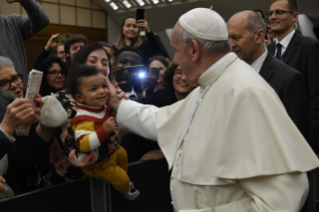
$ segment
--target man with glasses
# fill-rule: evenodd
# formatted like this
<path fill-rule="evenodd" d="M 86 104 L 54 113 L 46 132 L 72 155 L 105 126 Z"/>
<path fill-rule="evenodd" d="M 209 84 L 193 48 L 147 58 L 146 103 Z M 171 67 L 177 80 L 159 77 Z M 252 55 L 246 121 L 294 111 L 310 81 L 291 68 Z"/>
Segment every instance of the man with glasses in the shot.
<path fill-rule="evenodd" d="M 303 76 L 298 71 L 279 61 L 268 52 L 264 42 L 264 37 L 266 30 L 266 25 L 262 18 L 255 11 L 244 11 L 239 13 L 238 13 L 231 17 L 227 24 L 228 33 L 232 46 L 232 51 L 237 54 L 238 57 L 250 65 L 255 71 L 261 75 L 276 92 L 283 104 L 289 116 L 306 139 L 308 139 L 309 128 L 308 119 L 308 115 L 307 98 Z"/>
<path fill-rule="evenodd" d="M 276 42 L 269 45 L 268 48 L 269 52 L 280 60 L 302 73 L 306 83 L 306 88 L 308 100 L 309 114 L 309 123 L 310 127 L 309 138 L 310 143 L 314 145 L 313 149 L 318 155 L 319 151 L 319 42 L 311 38 L 303 36 L 296 32 L 295 27 L 295 23 L 297 22 L 298 14 L 298 5 L 296 0 L 272 0 L 270 6 L 270 11 L 266 13 L 271 29 L 277 36 Z"/>

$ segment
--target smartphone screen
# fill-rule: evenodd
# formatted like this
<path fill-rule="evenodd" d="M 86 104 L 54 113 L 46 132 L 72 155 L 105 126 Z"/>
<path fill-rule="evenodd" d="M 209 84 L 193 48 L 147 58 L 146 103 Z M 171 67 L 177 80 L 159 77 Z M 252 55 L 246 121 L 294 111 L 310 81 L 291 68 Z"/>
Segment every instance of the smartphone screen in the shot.
<path fill-rule="evenodd" d="M 144 20 L 144 16 L 145 10 L 144 8 L 137 8 L 136 13 L 136 21 L 141 20 L 141 19 Z"/>
<path fill-rule="evenodd" d="M 70 34 L 61 34 L 63 35 L 59 35 L 57 38 L 57 42 L 60 43 L 64 43 Z"/>
<path fill-rule="evenodd" d="M 150 72 L 154 77 L 155 75 L 156 79 L 159 77 L 159 73 L 161 69 L 162 71 L 162 68 L 161 67 L 151 66 L 150 68 Z"/>

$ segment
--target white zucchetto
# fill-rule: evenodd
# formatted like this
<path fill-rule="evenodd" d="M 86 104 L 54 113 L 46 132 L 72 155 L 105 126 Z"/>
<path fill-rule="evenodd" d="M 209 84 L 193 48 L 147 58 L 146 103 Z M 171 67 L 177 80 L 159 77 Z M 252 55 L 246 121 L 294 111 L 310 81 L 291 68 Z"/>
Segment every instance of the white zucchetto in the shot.
<path fill-rule="evenodd" d="M 179 19 L 179 22 L 184 29 L 195 37 L 200 38 L 205 40 L 216 41 L 223 41 L 228 39 L 228 34 L 226 24 L 223 18 L 217 13 L 211 9 L 203 8 L 195 8 L 182 15 Z"/>

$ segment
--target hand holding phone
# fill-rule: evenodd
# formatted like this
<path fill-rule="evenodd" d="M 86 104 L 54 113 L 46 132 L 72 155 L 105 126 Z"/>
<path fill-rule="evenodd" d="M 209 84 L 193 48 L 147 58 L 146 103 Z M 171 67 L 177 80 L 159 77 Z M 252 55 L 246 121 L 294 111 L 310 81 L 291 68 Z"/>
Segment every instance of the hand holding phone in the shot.
<path fill-rule="evenodd" d="M 29 74 L 28 84 L 27 86 L 27 90 L 25 98 L 30 100 L 30 101 L 34 106 L 36 105 L 35 98 L 38 93 L 39 95 L 39 92 L 42 80 L 43 74 L 44 73 L 33 69 Z"/>
<path fill-rule="evenodd" d="M 57 42 L 60 43 L 64 43 L 66 40 L 70 35 L 71 34 L 62 34 L 57 37 Z"/>
<path fill-rule="evenodd" d="M 141 8 L 138 8 L 136 11 L 136 24 L 137 26 L 142 28 L 146 33 L 149 33 L 150 31 L 147 20 L 146 21 L 146 16 L 145 9 Z"/>

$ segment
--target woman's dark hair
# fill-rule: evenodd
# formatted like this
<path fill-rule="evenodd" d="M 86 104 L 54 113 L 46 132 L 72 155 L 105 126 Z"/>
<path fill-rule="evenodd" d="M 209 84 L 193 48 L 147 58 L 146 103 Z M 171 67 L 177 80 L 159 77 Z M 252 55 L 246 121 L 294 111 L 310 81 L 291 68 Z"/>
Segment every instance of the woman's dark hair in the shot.
<path fill-rule="evenodd" d="M 179 65 L 174 64 L 174 61 L 171 61 L 168 66 L 165 72 L 164 71 L 163 80 L 163 85 L 165 89 L 170 90 L 174 90 L 173 82 L 173 78 L 175 70 L 178 66 Z"/>
<path fill-rule="evenodd" d="M 124 47 L 125 43 L 123 31 L 123 28 L 127 19 L 131 18 L 136 19 L 134 16 L 127 16 L 123 21 L 121 25 L 119 37 L 118 38 L 114 45 L 118 50 L 119 50 Z M 136 48 L 138 48 L 142 43 L 142 41 L 140 37 L 140 28 L 138 31 L 138 35 L 132 42 L 130 46 Z"/>
<path fill-rule="evenodd" d="M 101 74 L 99 70 L 95 67 L 81 64 L 76 64 L 74 67 L 75 72 L 74 70 L 69 76 L 67 86 L 69 93 L 73 96 L 71 97 L 75 98 L 75 95 L 79 92 L 79 88 L 81 84 L 81 78 L 84 77 L 88 77 L 96 75 Z"/>
<path fill-rule="evenodd" d="M 166 58 L 162 56 L 155 56 L 151 58 L 149 62 L 150 65 L 153 61 L 157 60 L 158 61 L 159 61 L 167 68 L 169 64 L 169 60 Z"/>
<path fill-rule="evenodd" d="M 91 53 L 92 52 L 96 50 L 103 50 L 106 54 L 109 60 L 110 56 L 111 57 L 103 47 L 103 46 L 98 43 L 94 43 L 82 47 L 77 53 L 73 61 L 72 62 L 71 66 L 69 70 L 69 74 L 71 74 L 73 72 L 75 64 L 85 64 L 88 58 L 88 57 Z M 108 64 L 111 71 L 112 68 L 110 62 L 108 62 Z"/>
<path fill-rule="evenodd" d="M 259 12 L 262 16 L 262 18 L 265 22 L 265 18 L 264 13 L 261 9 L 255 9 L 251 10 L 257 13 Z"/>
<path fill-rule="evenodd" d="M 112 52 L 113 57 L 115 57 L 115 51 L 113 47 L 113 46 L 108 43 L 104 42 L 99 42 L 99 44 L 105 47 L 107 47 L 111 49 L 111 54 Z"/>
<path fill-rule="evenodd" d="M 65 73 L 65 79 L 66 79 L 68 74 L 67 71 L 66 64 L 59 58 L 55 56 L 52 56 L 45 59 L 37 66 L 34 68 L 36 69 L 43 72 L 43 76 L 39 94 L 42 96 L 50 95 L 51 93 L 55 93 L 60 90 L 58 90 L 51 87 L 49 85 L 46 79 L 47 74 L 49 74 L 49 68 L 54 64 L 52 63 L 57 63 Z"/>

